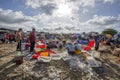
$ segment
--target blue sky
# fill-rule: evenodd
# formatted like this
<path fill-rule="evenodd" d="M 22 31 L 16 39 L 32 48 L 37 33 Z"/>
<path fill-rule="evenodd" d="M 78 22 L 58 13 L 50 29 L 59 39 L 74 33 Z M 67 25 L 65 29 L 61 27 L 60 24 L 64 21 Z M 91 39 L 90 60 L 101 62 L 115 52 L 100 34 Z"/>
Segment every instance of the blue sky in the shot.
<path fill-rule="evenodd" d="M 86 31 L 87 32 L 93 31 L 97 31 L 100 32 L 106 28 L 113 28 L 119 31 L 120 31 L 120 0 L 0 0 L 0 27 L 10 28 L 12 29 L 16 29 L 21 27 L 25 30 L 31 30 L 32 26 L 33 27 L 37 28 L 38 31 L 57 32 L 61 32 L 70 33 L 74 32 L 78 33 Z"/>
<path fill-rule="evenodd" d="M 36 9 L 34 9 L 30 8 L 25 5 L 25 0 L 0 0 L 0 8 L 5 9 L 5 10 L 10 9 L 14 11 L 22 11 L 25 15 L 29 15 L 29 16 L 33 15 L 37 15 L 38 13 Z"/>

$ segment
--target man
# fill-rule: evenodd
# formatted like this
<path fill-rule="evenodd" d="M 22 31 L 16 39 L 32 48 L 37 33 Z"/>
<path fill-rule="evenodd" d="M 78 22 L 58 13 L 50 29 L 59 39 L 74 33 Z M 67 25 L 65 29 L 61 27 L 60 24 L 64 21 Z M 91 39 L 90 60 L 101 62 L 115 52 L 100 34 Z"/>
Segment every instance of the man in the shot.
<path fill-rule="evenodd" d="M 21 34 L 22 30 L 20 27 L 16 33 L 16 41 L 18 42 L 17 47 L 17 51 L 21 51 L 21 46 L 22 36 L 22 32 Z"/>
<path fill-rule="evenodd" d="M 36 35 L 35 28 L 33 28 L 32 31 L 29 36 L 30 46 L 30 52 L 31 54 L 34 50 L 36 39 Z"/>

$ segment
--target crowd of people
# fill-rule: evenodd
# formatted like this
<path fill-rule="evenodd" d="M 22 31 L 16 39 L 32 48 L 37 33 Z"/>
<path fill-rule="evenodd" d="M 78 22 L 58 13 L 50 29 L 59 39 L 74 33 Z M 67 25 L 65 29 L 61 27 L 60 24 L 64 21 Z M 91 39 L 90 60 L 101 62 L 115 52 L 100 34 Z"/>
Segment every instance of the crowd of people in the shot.
<path fill-rule="evenodd" d="M 103 34 L 102 36 L 96 33 L 97 34 L 91 34 L 87 35 L 84 33 L 81 35 L 74 35 L 72 34 L 66 35 L 50 34 L 43 35 L 39 36 L 37 36 L 35 29 L 34 27 L 30 33 L 29 33 L 28 37 L 26 36 L 23 37 L 21 32 L 22 32 L 22 29 L 19 29 L 16 34 L 17 35 L 16 38 L 18 39 L 16 39 L 18 43 L 17 47 L 18 48 L 16 49 L 21 51 L 21 45 L 22 39 L 26 39 L 26 41 L 25 42 L 30 44 L 30 53 L 33 53 L 34 51 L 35 45 L 37 41 L 39 41 L 47 46 L 48 49 L 56 48 L 60 49 L 62 48 L 67 49 L 69 54 L 73 55 L 78 52 L 81 52 L 81 49 L 85 46 L 83 45 L 87 45 L 91 40 L 94 40 L 94 43 L 95 47 L 94 47 L 96 51 L 99 50 L 99 44 L 104 42 L 105 41 L 105 37 Z M 25 38 L 24 37 L 27 37 L 27 39 Z"/>
<path fill-rule="evenodd" d="M 22 34 L 22 30 L 20 27 L 16 32 L 15 34 L 11 34 L 7 33 L 3 35 L 4 34 L 0 34 L 0 40 L 4 43 L 10 43 L 14 42 L 12 41 L 17 42 L 17 46 L 16 50 L 18 51 L 22 51 L 21 45 L 24 40 L 25 43 L 29 43 L 30 45 L 30 53 L 33 53 L 34 51 L 35 45 L 37 41 L 41 41 L 40 42 L 45 44 L 46 45 L 48 49 L 56 48 L 60 49 L 63 48 L 67 49 L 69 54 L 73 55 L 74 54 L 81 51 L 81 50 L 84 46 L 82 45 L 86 45 L 92 40 L 94 40 L 94 48 L 96 51 L 99 50 L 99 46 L 100 42 L 102 44 L 110 45 L 115 44 L 119 44 L 119 41 L 114 41 L 113 42 L 112 38 L 106 38 L 105 35 L 100 35 L 97 33 L 86 34 L 85 32 L 81 34 L 62 34 L 64 35 L 60 34 L 50 34 L 38 35 L 37 36 L 36 31 L 34 27 L 31 32 L 28 35 Z M 120 38 L 116 39 L 118 40 Z"/>
<path fill-rule="evenodd" d="M 4 34 L 0 34 L 0 41 L 2 41 L 2 43 L 7 43 L 5 44 L 9 43 L 12 43 L 14 41 L 15 43 L 15 34 L 11 33 L 6 33 Z"/>

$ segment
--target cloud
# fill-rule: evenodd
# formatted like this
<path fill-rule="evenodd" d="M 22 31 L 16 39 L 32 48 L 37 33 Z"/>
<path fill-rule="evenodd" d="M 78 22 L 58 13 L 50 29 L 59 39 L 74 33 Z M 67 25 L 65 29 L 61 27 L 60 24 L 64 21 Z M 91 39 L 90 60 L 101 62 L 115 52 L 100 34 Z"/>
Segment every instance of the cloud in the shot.
<path fill-rule="evenodd" d="M 90 19 L 83 23 L 82 23 L 82 26 L 85 26 L 84 28 L 87 29 L 87 26 L 89 30 L 93 30 L 93 31 L 95 30 L 95 31 L 101 32 L 103 29 L 105 29 L 105 28 L 113 28 L 119 31 L 120 30 L 120 27 L 119 27 L 120 26 L 120 17 L 113 17 L 113 16 L 98 16 L 98 15 L 94 15 L 92 19 Z M 90 29 L 90 28 L 92 28 Z M 86 28 L 85 27 L 86 27 Z"/>
<path fill-rule="evenodd" d="M 25 2 L 26 6 L 30 7 L 34 9 L 40 10 L 40 12 L 51 15 L 52 14 L 57 13 L 55 14 L 60 14 L 55 12 L 57 12 L 57 10 L 59 10 L 63 11 L 62 14 L 64 11 L 66 13 L 70 11 L 72 11 L 73 14 L 77 12 L 79 11 L 80 7 L 88 8 L 89 7 L 94 7 L 95 5 L 95 0 L 26 0 L 26 4 Z M 63 6 L 61 8 L 65 7 L 64 8 L 64 10 L 62 10 L 58 7 L 61 5 Z M 66 12 L 65 11 L 69 9 L 70 10 Z M 85 8 L 84 13 L 86 10 Z M 72 15 L 72 14 L 68 14 L 71 15 Z"/>
<path fill-rule="evenodd" d="M 52 4 L 50 3 L 46 5 L 42 5 L 39 10 L 40 11 L 49 15 L 52 15 L 53 11 L 57 8 L 55 4 Z"/>
<path fill-rule="evenodd" d="M 57 33 L 64 33 L 62 32 L 67 33 L 73 33 L 77 32 L 75 33 L 87 32 L 94 31 L 94 30 L 99 32 L 106 28 L 114 28 L 118 30 L 120 30 L 119 26 L 120 24 L 120 15 L 117 16 L 119 17 L 107 16 L 102 16 L 94 15 L 93 18 L 90 19 L 84 22 L 81 22 L 77 16 L 75 15 L 71 16 L 73 17 L 64 16 L 60 17 L 55 15 L 50 15 L 52 16 L 45 14 L 40 14 L 33 16 L 27 16 L 25 15 L 21 12 L 14 12 L 11 10 L 6 10 L 0 9 L 0 16 L 4 14 L 6 16 L 12 19 L 8 19 L 13 21 L 11 22 L 10 20 L 9 22 L 4 20 L 0 20 L 0 27 L 3 27 L 12 29 L 16 29 L 21 27 L 22 28 L 25 30 L 31 30 L 33 26 L 34 27 L 37 29 L 35 30 L 42 31 Z M 20 23 L 19 19 L 23 19 Z M 11 18 L 11 15 L 15 15 L 13 16 Z M 4 17 L 5 19 L 7 18 L 5 17 Z M 14 21 L 16 22 L 13 22 Z"/>
<path fill-rule="evenodd" d="M 0 22 L 10 23 L 8 24 L 12 23 L 10 24 L 15 23 L 20 23 L 29 21 L 28 17 L 24 16 L 22 12 L 20 11 L 14 12 L 11 10 L 6 10 L 0 9 Z"/>
<path fill-rule="evenodd" d="M 104 3 L 111 3 L 111 4 L 115 1 L 113 0 L 103 0 Z"/>
<path fill-rule="evenodd" d="M 26 0 L 25 6 L 26 4 L 27 6 L 32 8 L 35 9 L 39 10 L 41 12 L 46 14 L 51 15 L 53 12 L 57 7 L 55 2 L 52 1 L 54 0 Z"/>
<path fill-rule="evenodd" d="M 111 16 L 100 16 L 94 15 L 94 18 L 86 22 L 90 23 L 88 24 L 98 25 L 105 26 L 115 24 L 120 23 L 120 18 L 115 17 Z"/>
<path fill-rule="evenodd" d="M 0 28 L 4 28 L 9 29 L 17 30 L 17 27 L 14 27 L 11 25 L 0 23 Z"/>
<path fill-rule="evenodd" d="M 26 26 L 27 26 L 32 22 L 36 21 L 36 19 L 31 17 L 32 16 L 26 16 L 20 11 L 13 12 L 12 10 L 8 9 L 9 10 L 4 10 L 0 8 L 0 27 L 5 28 L 15 29 L 20 28 L 25 28 L 23 29 L 28 30 Z"/>
<path fill-rule="evenodd" d="M 69 2 L 72 1 L 74 3 L 79 5 L 80 6 L 85 6 L 83 7 L 90 6 L 94 7 L 95 3 L 95 0 L 68 0 Z"/>
<path fill-rule="evenodd" d="M 86 9 L 83 9 L 82 13 L 84 14 L 88 12 L 90 10 Z"/>
<path fill-rule="evenodd" d="M 31 7 L 35 9 L 39 7 L 40 7 L 39 2 L 39 0 L 33 0 L 35 1 L 31 0 L 26 0 L 26 5 L 29 7 Z"/>
<path fill-rule="evenodd" d="M 94 7 L 95 3 L 95 0 L 81 0 L 82 2 L 81 6 L 83 3 L 83 6 L 89 6 L 87 7 L 91 6 Z"/>

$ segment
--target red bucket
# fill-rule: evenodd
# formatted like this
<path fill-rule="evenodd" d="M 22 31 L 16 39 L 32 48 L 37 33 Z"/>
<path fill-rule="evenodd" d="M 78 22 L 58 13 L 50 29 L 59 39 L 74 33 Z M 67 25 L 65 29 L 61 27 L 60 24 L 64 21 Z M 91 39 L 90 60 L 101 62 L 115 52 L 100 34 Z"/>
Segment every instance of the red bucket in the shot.
<path fill-rule="evenodd" d="M 38 54 L 33 54 L 32 57 L 34 59 L 38 59 L 40 55 Z"/>

